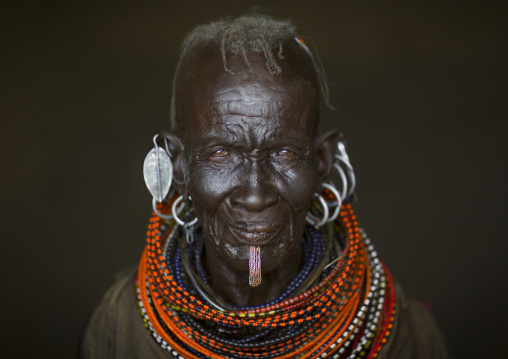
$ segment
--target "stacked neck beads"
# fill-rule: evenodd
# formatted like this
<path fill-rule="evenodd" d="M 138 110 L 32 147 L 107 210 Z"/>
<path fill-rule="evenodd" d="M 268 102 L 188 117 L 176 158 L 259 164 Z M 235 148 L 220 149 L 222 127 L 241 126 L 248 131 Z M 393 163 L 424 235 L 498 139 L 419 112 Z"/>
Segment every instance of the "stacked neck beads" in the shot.
<path fill-rule="evenodd" d="M 311 229 L 303 244 L 305 262 L 303 268 L 280 297 L 264 305 L 248 307 L 220 307 L 185 279 L 181 254 L 184 250 L 203 284 L 209 287 L 200 259 L 201 248 L 199 242 L 193 246 L 182 247 L 181 242 L 186 240 L 178 226 L 165 224 L 154 212 L 150 220 L 147 244 L 141 260 L 136 284 L 140 308 L 145 324 L 159 344 L 178 358 L 243 358 L 247 357 L 284 359 L 329 357 L 336 358 L 376 358 L 388 339 L 395 317 L 395 296 L 393 283 L 390 274 L 379 260 L 373 246 L 359 227 L 350 204 L 344 204 L 336 224 L 335 233 L 344 232 L 344 243 L 341 254 L 332 268 L 323 271 L 315 284 L 298 295 L 294 295 L 308 276 L 327 255 L 329 261 L 334 261 L 333 256 L 326 253 L 323 237 L 319 231 Z M 167 236 L 166 248 L 162 246 Z"/>
<path fill-rule="evenodd" d="M 295 276 L 286 289 L 279 297 L 263 305 L 257 306 L 237 307 L 230 305 L 229 308 L 240 311 L 247 311 L 252 310 L 280 302 L 289 297 L 298 290 L 311 273 L 318 265 L 325 255 L 326 244 L 324 242 L 323 237 L 315 228 L 307 228 L 308 235 L 302 239 L 303 257 L 303 266 L 299 273 Z M 203 267 L 202 254 L 204 247 L 204 242 L 202 238 L 192 243 L 193 247 L 188 249 L 188 253 L 189 257 L 193 254 L 194 259 L 192 263 L 201 280 L 207 287 L 211 287 Z M 180 260 L 178 260 L 180 249 L 178 249 L 175 257 L 175 261 L 174 265 L 176 270 L 177 265 L 182 265 Z M 178 282 L 180 285 L 185 286 L 181 278 Z M 166 258 L 171 257 L 168 250 Z"/>

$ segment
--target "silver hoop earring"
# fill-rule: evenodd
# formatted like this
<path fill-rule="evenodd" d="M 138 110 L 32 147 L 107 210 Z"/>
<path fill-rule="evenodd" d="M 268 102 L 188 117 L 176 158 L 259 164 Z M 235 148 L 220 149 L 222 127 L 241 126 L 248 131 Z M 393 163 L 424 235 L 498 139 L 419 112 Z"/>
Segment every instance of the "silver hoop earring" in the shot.
<path fill-rule="evenodd" d="M 311 213 L 309 212 L 306 217 L 306 222 L 317 228 L 321 227 L 322 226 L 327 223 L 329 215 L 329 211 L 328 206 L 324 198 L 320 195 L 316 193 L 315 194 L 317 197 L 323 208 L 323 215 L 322 219 L 320 219 L 315 216 Z"/>
<path fill-rule="evenodd" d="M 164 214 L 160 212 L 157 208 L 157 202 L 155 198 L 153 198 L 152 203 L 152 208 L 155 213 L 161 218 L 166 220 L 170 220 L 174 218 L 175 217 L 171 214 Z M 177 209 L 177 213 L 181 213 L 185 206 L 186 205 L 182 203 Z M 171 190 L 168 196 L 170 198 L 172 198 L 176 192 L 175 193 L 175 189 Z"/>
<path fill-rule="evenodd" d="M 352 166 L 350 162 L 349 157 L 346 151 L 345 145 L 341 140 L 337 144 L 337 148 L 339 153 L 334 156 L 338 162 L 333 164 L 335 168 L 336 168 L 344 183 L 342 198 L 346 198 L 351 196 L 354 192 L 356 185 L 356 177 Z M 344 172 L 340 166 L 341 162 L 346 168 L 347 174 L 349 178 L 349 181 L 346 181 Z M 350 182 L 350 186 L 346 185 Z"/>
<path fill-rule="evenodd" d="M 337 171 L 341 179 L 342 185 L 342 189 L 341 198 L 346 198 L 348 189 L 347 183 L 347 179 L 345 174 L 342 168 L 336 163 L 333 164 L 334 167 Z"/>
<path fill-rule="evenodd" d="M 332 185 L 327 183 L 322 183 L 322 186 L 326 188 L 332 192 L 335 196 L 337 198 L 337 202 L 336 207 L 333 214 L 328 218 L 327 223 L 333 222 L 338 216 L 340 212 L 340 210 L 342 206 L 342 199 L 339 193 L 336 188 Z"/>
<path fill-rule="evenodd" d="M 157 215 L 158 216 L 163 219 L 168 220 L 172 219 L 174 217 L 170 214 L 164 214 L 158 211 L 157 206 L 157 201 L 155 197 L 154 197 L 152 201 L 152 208 L 153 210 Z"/>
<path fill-rule="evenodd" d="M 143 166 L 143 174 L 146 185 L 154 200 L 160 203 L 166 198 L 170 190 L 173 176 L 173 167 L 169 150 L 166 139 L 164 139 L 165 145 L 165 149 L 158 146 L 156 140 L 159 135 L 157 134 L 153 137 L 154 147 L 145 158 Z"/>
<path fill-rule="evenodd" d="M 186 227 L 186 229 L 194 225 L 198 222 L 198 218 L 196 216 L 192 221 L 186 222 L 182 221 L 178 216 L 178 214 L 177 205 L 183 200 L 183 196 L 181 195 L 173 202 L 172 207 L 172 215 L 175 221 L 182 226 Z M 191 200 L 190 196 L 188 200 Z"/>

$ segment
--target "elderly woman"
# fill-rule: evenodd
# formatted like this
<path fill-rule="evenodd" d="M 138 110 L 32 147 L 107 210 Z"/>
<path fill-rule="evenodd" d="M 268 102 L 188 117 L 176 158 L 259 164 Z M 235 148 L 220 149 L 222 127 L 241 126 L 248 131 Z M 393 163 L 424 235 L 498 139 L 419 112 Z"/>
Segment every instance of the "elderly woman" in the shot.
<path fill-rule="evenodd" d="M 403 293 L 379 259 L 371 243 L 359 226 L 350 203 L 355 183 L 354 173 L 338 133 L 334 130 L 318 134 L 320 92 L 328 103 L 326 82 L 317 59 L 291 24 L 261 16 L 247 16 L 196 28 L 186 39 L 174 79 L 172 106 L 173 133 L 154 136 L 154 147 L 144 162 L 145 181 L 153 197 L 154 210 L 149 223 L 146 246 L 137 273 L 127 273 L 108 292 L 90 320 L 83 342 L 82 356 L 89 358 L 318 358 L 445 358 L 446 354 L 440 335 L 432 319 L 422 307 Z"/>

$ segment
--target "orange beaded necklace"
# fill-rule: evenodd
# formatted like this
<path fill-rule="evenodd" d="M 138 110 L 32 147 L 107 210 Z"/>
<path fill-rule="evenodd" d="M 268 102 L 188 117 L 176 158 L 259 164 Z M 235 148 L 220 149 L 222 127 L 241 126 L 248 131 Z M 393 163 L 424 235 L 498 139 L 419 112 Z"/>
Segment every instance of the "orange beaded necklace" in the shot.
<path fill-rule="evenodd" d="M 136 283 L 140 310 L 147 327 L 161 346 L 179 358 L 238 358 L 243 357 L 270 358 L 313 358 L 322 357 L 345 358 L 375 358 L 387 342 L 394 322 L 396 311 L 394 286 L 390 274 L 378 258 L 372 245 L 360 228 L 350 204 L 346 203 L 342 207 L 334 231 L 344 233 L 344 244 L 341 255 L 331 269 L 323 273 L 315 285 L 298 295 L 270 305 L 229 311 L 216 309 L 212 304 L 192 291 L 179 285 L 177 279 L 178 271 L 169 264 L 165 257 L 173 255 L 184 236 L 178 234 L 181 229 L 171 221 L 167 223 L 154 212 L 151 217 L 148 228 L 147 243 L 141 259 Z M 163 241 L 167 238 L 166 248 Z"/>

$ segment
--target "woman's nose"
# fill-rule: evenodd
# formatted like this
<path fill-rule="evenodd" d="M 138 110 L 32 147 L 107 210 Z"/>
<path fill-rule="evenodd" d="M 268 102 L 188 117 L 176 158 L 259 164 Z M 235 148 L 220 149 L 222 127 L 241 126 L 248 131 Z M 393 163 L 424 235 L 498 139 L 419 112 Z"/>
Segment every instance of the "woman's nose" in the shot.
<path fill-rule="evenodd" d="M 278 195 L 274 187 L 270 183 L 270 175 L 261 169 L 262 167 L 257 164 L 251 166 L 250 170 L 246 171 L 243 171 L 242 178 L 240 178 L 238 187 L 231 196 L 230 201 L 233 206 L 240 206 L 251 212 L 259 212 L 266 208 L 270 207 L 278 202 Z"/>

